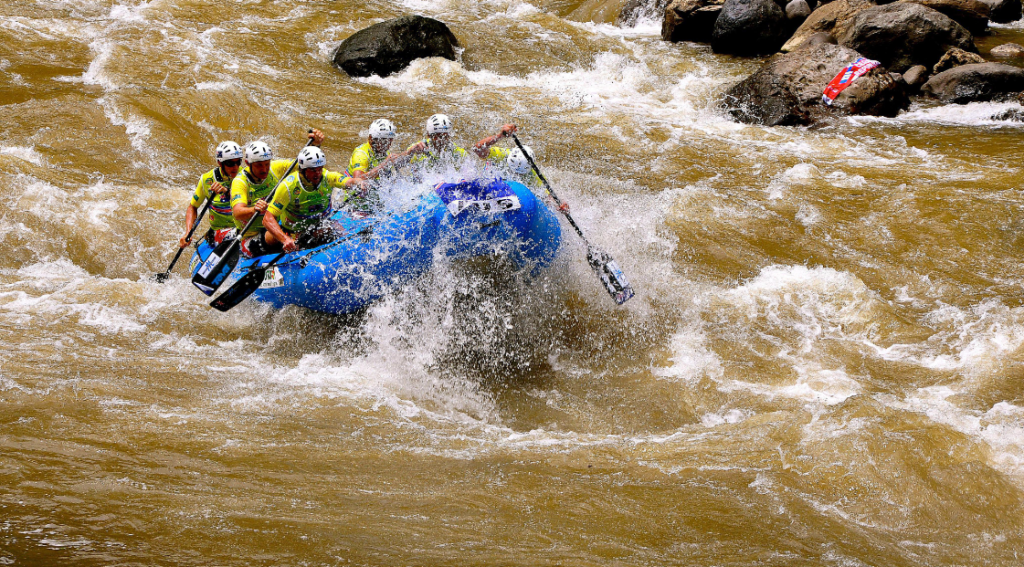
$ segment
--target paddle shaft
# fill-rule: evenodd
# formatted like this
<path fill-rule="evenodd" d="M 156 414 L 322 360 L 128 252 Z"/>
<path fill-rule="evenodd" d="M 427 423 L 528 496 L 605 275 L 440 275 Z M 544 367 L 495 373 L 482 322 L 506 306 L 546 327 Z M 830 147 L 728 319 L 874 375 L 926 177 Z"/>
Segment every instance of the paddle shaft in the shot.
<path fill-rule="evenodd" d="M 212 199 L 212 195 L 211 198 L 207 199 L 197 216 L 196 220 L 186 236 L 186 241 L 190 241 L 196 229 L 197 229 L 210 205 Z M 179 247 L 179 248 L 166 271 L 156 275 L 159 280 L 161 275 L 165 278 L 168 276 L 185 249 L 184 247 Z"/>
<path fill-rule="evenodd" d="M 538 166 L 522 144 L 516 135 L 512 132 L 511 136 L 519 148 L 530 164 L 534 171 L 542 182 L 546 189 L 557 205 L 561 206 L 562 202 L 558 197 L 549 183 L 540 171 Z M 585 243 L 589 246 L 591 245 L 568 211 L 561 211 L 567 219 L 570 224 Z"/>

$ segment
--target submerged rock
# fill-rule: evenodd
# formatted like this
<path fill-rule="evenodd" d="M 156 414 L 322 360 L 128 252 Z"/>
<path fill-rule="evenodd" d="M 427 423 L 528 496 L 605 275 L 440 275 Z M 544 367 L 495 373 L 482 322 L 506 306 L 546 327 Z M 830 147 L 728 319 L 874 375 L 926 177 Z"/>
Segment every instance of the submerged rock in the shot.
<path fill-rule="evenodd" d="M 715 23 L 721 11 L 724 0 L 671 0 L 666 7 L 662 28 L 662 38 L 667 41 L 677 42 L 686 41 L 710 43 Z"/>
<path fill-rule="evenodd" d="M 831 115 L 858 114 L 893 116 L 909 105 L 904 81 L 893 77 L 880 66 L 858 79 L 837 97 L 833 106 L 827 107 L 822 102 L 823 90 L 833 77 L 862 55 L 854 50 L 836 45 L 824 44 L 785 54 L 776 54 L 759 70 L 726 92 L 723 101 L 730 114 L 740 122 L 763 125 L 806 125 Z"/>
<path fill-rule="evenodd" d="M 971 53 L 958 48 L 952 48 L 944 54 L 932 69 L 932 74 L 938 74 L 946 70 L 962 65 L 978 63 L 984 63 L 986 59 L 975 53 Z"/>
<path fill-rule="evenodd" d="M 1024 57 L 1024 46 L 1014 43 L 1006 43 L 992 49 L 990 53 L 993 57 L 1006 58 L 1020 58 Z"/>
<path fill-rule="evenodd" d="M 933 76 L 922 88 L 922 92 L 948 103 L 965 104 L 971 102 L 1012 99 L 1024 90 L 1024 69 L 999 63 L 980 63 L 965 65 L 953 68 Z"/>
<path fill-rule="evenodd" d="M 447 25 L 437 20 L 416 15 L 411 15 L 388 20 L 359 31 L 342 42 L 333 55 L 333 64 L 353 77 L 363 77 L 374 75 L 385 77 L 402 70 L 415 59 L 427 57 L 441 57 L 454 60 L 459 42 Z"/>
<path fill-rule="evenodd" d="M 976 53 L 972 35 L 962 26 L 943 14 L 919 4 L 898 3 L 868 8 L 857 13 L 841 35 L 837 35 L 840 44 L 856 50 L 897 72 L 901 73 L 913 66 L 919 64 L 931 67 L 951 48 L 957 48 Z"/>
<path fill-rule="evenodd" d="M 922 5 L 935 10 L 951 18 L 975 35 L 984 33 L 987 27 L 991 13 L 990 6 L 978 0 L 898 0 L 902 3 L 913 3 Z"/>
<path fill-rule="evenodd" d="M 712 48 L 716 53 L 725 53 L 741 55 L 754 55 L 776 52 L 784 42 L 787 30 L 787 23 L 785 11 L 773 0 L 726 0 L 714 25 L 711 42 Z"/>

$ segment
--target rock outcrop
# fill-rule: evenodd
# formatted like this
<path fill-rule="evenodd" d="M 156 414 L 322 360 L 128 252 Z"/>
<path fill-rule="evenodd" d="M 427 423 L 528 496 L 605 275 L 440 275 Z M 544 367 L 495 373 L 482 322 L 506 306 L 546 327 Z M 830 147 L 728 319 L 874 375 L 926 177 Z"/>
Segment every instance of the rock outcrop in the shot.
<path fill-rule="evenodd" d="M 784 42 L 788 27 L 785 11 L 773 0 L 726 0 L 714 25 L 711 42 L 712 48 L 716 53 L 726 53 L 740 55 L 755 55 L 776 52 Z"/>
<path fill-rule="evenodd" d="M 990 6 L 991 10 L 990 21 L 998 23 L 1008 23 L 1020 20 L 1022 16 L 1022 4 L 1021 0 L 980 0 Z"/>
<path fill-rule="evenodd" d="M 988 25 L 991 13 L 990 6 L 978 0 L 898 0 L 902 3 L 915 3 L 931 8 L 947 16 L 960 24 L 974 35 L 978 35 L 984 33 Z"/>
<path fill-rule="evenodd" d="M 662 38 L 667 41 L 679 42 L 686 41 L 710 43 L 715 23 L 722 9 L 723 0 L 671 0 L 666 7 L 662 28 Z"/>
<path fill-rule="evenodd" d="M 333 64 L 353 77 L 363 77 L 374 75 L 385 77 L 402 70 L 415 59 L 427 57 L 443 57 L 454 61 L 459 41 L 444 23 L 434 19 L 414 15 L 395 18 L 360 30 L 342 42 L 333 55 Z"/>
<path fill-rule="evenodd" d="M 834 114 L 861 114 L 893 116 L 909 105 L 904 82 L 879 67 L 858 79 L 837 97 L 832 107 L 825 107 L 822 102 L 823 89 L 836 74 L 862 55 L 854 50 L 837 45 L 823 44 L 789 53 L 773 55 L 763 67 L 728 91 L 722 99 L 730 114 L 739 121 L 758 125 L 806 125 Z"/>
<path fill-rule="evenodd" d="M 820 33 L 827 33 L 837 38 L 846 28 L 856 14 L 865 9 L 876 6 L 871 0 L 835 0 L 817 7 L 803 22 L 781 48 L 783 52 L 796 51 L 809 38 Z"/>
<path fill-rule="evenodd" d="M 922 88 L 922 92 L 948 103 L 965 104 L 970 102 L 1012 99 L 1024 90 L 1024 69 L 999 63 L 980 63 L 958 66 L 933 76 Z"/>
<path fill-rule="evenodd" d="M 864 9 L 856 14 L 841 35 L 836 36 L 840 44 L 862 53 L 867 57 L 878 60 L 892 71 L 901 73 L 918 64 L 932 67 L 949 49 L 958 48 L 971 52 L 977 52 L 972 35 L 962 26 L 943 14 L 919 4 L 905 3 L 896 3 Z"/>
<path fill-rule="evenodd" d="M 984 63 L 986 59 L 975 53 L 971 53 L 958 48 L 953 48 L 943 55 L 935 65 L 932 70 L 932 74 L 935 75 L 951 68 L 963 65 L 978 63 Z"/>

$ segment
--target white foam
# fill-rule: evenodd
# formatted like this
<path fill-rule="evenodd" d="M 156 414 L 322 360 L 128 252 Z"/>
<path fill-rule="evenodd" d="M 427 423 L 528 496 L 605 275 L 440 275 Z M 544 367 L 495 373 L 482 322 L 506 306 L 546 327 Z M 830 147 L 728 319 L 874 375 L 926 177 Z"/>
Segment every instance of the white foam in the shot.
<path fill-rule="evenodd" d="M 987 444 L 992 450 L 991 465 L 1004 472 L 1018 476 L 1024 476 L 1024 408 L 1005 402 L 999 402 L 985 412 L 960 408 L 948 399 L 958 393 L 948 386 L 935 386 L 920 389 L 913 395 L 909 396 L 903 401 L 891 403 L 896 408 L 923 413 L 935 422 L 947 425 L 958 431 Z"/>
<path fill-rule="evenodd" d="M 954 126 L 965 126 L 978 127 L 982 126 L 997 127 L 1024 128 L 1024 121 L 1000 119 L 994 117 L 1009 111 L 1017 111 L 1024 118 L 1024 108 L 1019 103 L 1011 102 L 974 102 L 966 104 L 947 104 L 939 106 L 923 106 L 918 103 L 913 104 L 908 111 L 902 113 L 894 118 L 872 117 L 849 117 L 850 121 L 859 124 L 865 124 L 873 122 L 902 123 L 927 123 Z"/>
<path fill-rule="evenodd" d="M 710 350 L 706 345 L 706 335 L 700 328 L 691 327 L 673 334 L 671 342 L 672 355 L 670 359 L 673 364 L 669 367 L 655 369 L 654 374 L 661 377 L 674 379 L 687 383 L 693 383 L 705 376 L 717 378 L 722 375 L 721 361 L 717 354 Z"/>
<path fill-rule="evenodd" d="M 0 145 L 0 154 L 9 155 L 33 164 L 33 165 L 40 166 L 45 165 L 42 156 L 36 151 L 34 147 L 14 146 L 4 146 Z"/>
<path fill-rule="evenodd" d="M 230 82 L 220 81 L 206 81 L 202 82 L 197 82 L 195 86 L 196 89 L 201 91 L 205 90 L 216 91 L 222 91 L 227 90 L 233 86 Z"/>

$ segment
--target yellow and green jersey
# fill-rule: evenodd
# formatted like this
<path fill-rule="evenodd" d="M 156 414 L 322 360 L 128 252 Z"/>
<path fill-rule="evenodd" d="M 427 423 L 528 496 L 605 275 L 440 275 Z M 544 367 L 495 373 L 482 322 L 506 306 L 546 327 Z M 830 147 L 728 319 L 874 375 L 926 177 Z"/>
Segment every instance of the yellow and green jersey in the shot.
<path fill-rule="evenodd" d="M 507 159 L 513 149 L 501 147 L 493 146 L 488 150 L 488 156 L 484 159 L 504 173 L 506 179 L 518 182 L 532 188 L 539 189 L 543 187 L 542 181 L 533 170 L 526 174 L 519 174 L 510 170 L 507 164 Z"/>
<path fill-rule="evenodd" d="M 277 218 L 283 229 L 290 233 L 300 232 L 312 228 L 330 213 L 333 188 L 345 187 L 351 178 L 342 173 L 329 171 L 325 169 L 321 180 L 315 188 L 305 180 L 298 171 L 291 173 L 277 189 L 268 207 L 268 213 Z"/>
<path fill-rule="evenodd" d="M 351 157 L 347 171 L 349 176 L 354 176 L 358 171 L 366 172 L 380 165 L 388 156 L 391 152 L 379 157 L 373 149 L 371 144 L 367 142 L 355 149 Z"/>
<path fill-rule="evenodd" d="M 250 207 L 259 200 L 263 199 L 269 201 L 269 197 L 292 164 L 292 160 L 273 160 L 267 177 L 261 182 L 255 181 L 248 166 L 243 169 L 234 179 L 231 184 L 231 197 L 230 202 L 232 207 L 239 203 Z M 255 223 L 243 237 L 247 237 L 257 234 L 259 230 Z M 245 226 L 246 222 L 242 222 L 234 218 L 234 225 L 240 230 Z"/>
<path fill-rule="evenodd" d="M 230 192 L 223 194 L 214 193 L 211 188 L 215 181 L 230 189 L 231 180 L 223 178 L 219 167 L 202 175 L 198 183 L 190 203 L 192 207 L 199 208 L 205 201 L 210 200 L 210 227 L 216 230 L 235 226 L 231 211 Z"/>
<path fill-rule="evenodd" d="M 468 154 L 466 150 L 453 144 L 444 150 L 439 150 L 434 148 L 429 138 L 422 141 L 426 146 L 426 153 L 417 154 L 412 158 L 411 163 L 416 164 L 432 166 L 444 160 L 456 165 L 460 163 Z"/>

